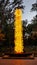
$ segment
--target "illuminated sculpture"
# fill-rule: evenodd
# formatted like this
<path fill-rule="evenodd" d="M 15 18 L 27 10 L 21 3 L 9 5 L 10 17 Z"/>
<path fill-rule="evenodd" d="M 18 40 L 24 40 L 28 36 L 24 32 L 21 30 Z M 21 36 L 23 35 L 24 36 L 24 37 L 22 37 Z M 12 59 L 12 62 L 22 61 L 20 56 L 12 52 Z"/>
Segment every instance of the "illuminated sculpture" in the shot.
<path fill-rule="evenodd" d="M 22 19 L 21 21 L 22 17 L 22 10 L 20 8 L 16 8 L 15 13 L 14 11 L 15 19 L 14 25 L 15 27 L 15 38 L 14 43 L 15 41 L 15 45 L 14 49 L 15 53 L 22 53 L 23 51 L 23 37 L 22 30 L 23 32 L 22 25 Z"/>

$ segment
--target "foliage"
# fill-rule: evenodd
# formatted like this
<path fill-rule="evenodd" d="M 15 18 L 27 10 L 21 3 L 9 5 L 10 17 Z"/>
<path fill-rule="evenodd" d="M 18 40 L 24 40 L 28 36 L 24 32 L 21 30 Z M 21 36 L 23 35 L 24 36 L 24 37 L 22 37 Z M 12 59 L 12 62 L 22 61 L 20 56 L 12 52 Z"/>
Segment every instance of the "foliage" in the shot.
<path fill-rule="evenodd" d="M 16 8 L 20 8 L 23 9 L 24 8 L 22 4 L 23 3 L 22 0 L 11 0 L 13 1 L 7 0 L 0 0 L 0 24 L 2 27 L 2 29 L 5 35 L 5 39 L 6 39 L 3 43 L 3 47 L 9 46 L 11 52 L 11 47 L 14 47 L 14 11 Z M 1 40 L 1 42 L 0 45 L 2 42 Z"/>
<path fill-rule="evenodd" d="M 31 20 L 32 24 L 37 24 L 37 15 L 34 17 L 33 16 L 32 22 Z"/>
<path fill-rule="evenodd" d="M 37 2 L 33 4 L 32 5 L 31 11 L 37 11 Z"/>

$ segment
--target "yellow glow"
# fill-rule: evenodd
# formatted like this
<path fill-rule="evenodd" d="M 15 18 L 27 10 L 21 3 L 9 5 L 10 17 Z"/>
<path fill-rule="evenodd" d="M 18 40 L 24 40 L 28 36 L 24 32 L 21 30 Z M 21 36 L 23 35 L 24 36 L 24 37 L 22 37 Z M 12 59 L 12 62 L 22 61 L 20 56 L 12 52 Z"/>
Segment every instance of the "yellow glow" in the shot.
<path fill-rule="evenodd" d="M 15 48 L 14 49 L 16 53 L 22 53 L 23 51 L 23 41 L 22 30 L 23 30 L 22 27 L 22 20 L 21 22 L 22 16 L 22 10 L 20 9 L 16 9 L 14 14 L 15 16 L 15 20 L 14 24 L 15 28 L 15 41 L 14 39 L 15 43 Z"/>
<path fill-rule="evenodd" d="M 14 15 L 15 13 L 16 18 L 17 17 L 22 15 L 22 13 L 21 9 L 16 9 Z"/>

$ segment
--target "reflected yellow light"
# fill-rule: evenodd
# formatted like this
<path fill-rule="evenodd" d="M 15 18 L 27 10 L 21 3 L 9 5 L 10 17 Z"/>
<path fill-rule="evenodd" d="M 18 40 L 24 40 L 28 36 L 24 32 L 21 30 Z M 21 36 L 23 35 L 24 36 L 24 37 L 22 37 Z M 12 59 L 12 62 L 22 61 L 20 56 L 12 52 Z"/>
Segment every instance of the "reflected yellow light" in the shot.
<path fill-rule="evenodd" d="M 15 41 L 15 46 L 14 51 L 17 53 L 22 53 L 23 51 L 23 40 L 22 29 L 23 31 L 22 26 L 22 20 L 21 22 L 22 16 L 22 10 L 20 9 L 16 9 L 14 14 L 15 16 L 15 20 L 14 24 L 15 28 L 15 38 L 14 43 Z"/>

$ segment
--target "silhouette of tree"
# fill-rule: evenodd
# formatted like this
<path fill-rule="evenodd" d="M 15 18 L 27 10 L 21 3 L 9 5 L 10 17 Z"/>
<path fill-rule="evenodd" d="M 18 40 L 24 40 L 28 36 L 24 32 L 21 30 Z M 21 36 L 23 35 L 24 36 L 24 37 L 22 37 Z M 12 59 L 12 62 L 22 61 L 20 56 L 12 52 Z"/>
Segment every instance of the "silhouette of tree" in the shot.
<path fill-rule="evenodd" d="M 20 8 L 23 9 L 24 8 L 22 4 L 23 2 L 22 1 L 24 0 L 12 0 L 14 1 L 6 0 L 0 0 L 0 25 L 1 25 L 4 32 L 6 41 L 3 43 L 5 47 L 6 46 L 9 44 L 11 50 L 11 45 L 15 46 L 14 45 L 14 41 L 13 43 L 14 37 L 14 11 L 16 8 Z"/>

